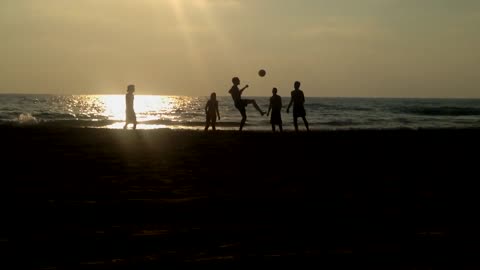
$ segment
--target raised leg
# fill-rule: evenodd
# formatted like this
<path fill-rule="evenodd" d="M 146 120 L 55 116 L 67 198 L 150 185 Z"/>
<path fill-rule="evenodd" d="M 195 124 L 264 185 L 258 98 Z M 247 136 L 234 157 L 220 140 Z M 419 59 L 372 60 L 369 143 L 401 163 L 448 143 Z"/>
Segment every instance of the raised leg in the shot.
<path fill-rule="evenodd" d="M 255 100 L 251 99 L 247 100 L 244 100 L 248 103 L 246 104 L 253 104 L 253 105 L 255 108 L 262 116 L 266 114 L 266 112 L 262 111 L 260 107 L 258 105 Z"/>

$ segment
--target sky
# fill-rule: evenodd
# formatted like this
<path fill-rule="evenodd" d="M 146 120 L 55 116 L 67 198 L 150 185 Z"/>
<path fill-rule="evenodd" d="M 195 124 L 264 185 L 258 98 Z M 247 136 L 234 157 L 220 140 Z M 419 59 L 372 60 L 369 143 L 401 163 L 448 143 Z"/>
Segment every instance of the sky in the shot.
<path fill-rule="evenodd" d="M 214 91 L 219 95 L 228 95 L 232 77 L 236 76 L 251 87 L 243 94 L 247 96 L 269 96 L 273 87 L 278 87 L 280 95 L 288 96 L 296 80 L 302 81 L 302 89 L 307 96 L 348 97 L 448 97 L 480 98 L 480 1 L 476 0 L 77 0 L 0 0 L 0 93 L 111 94 L 123 94 L 128 84 L 136 84 L 137 94 L 187 95 L 206 96 Z M 262 78 L 257 75 L 258 69 L 265 69 L 268 75 Z"/>

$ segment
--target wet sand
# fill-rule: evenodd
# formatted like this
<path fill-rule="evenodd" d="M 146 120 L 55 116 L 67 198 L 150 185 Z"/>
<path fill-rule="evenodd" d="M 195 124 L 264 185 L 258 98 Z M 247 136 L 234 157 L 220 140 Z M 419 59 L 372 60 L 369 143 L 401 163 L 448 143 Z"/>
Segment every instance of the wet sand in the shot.
<path fill-rule="evenodd" d="M 88 269 L 145 269 L 176 265 L 241 266 L 250 265 L 299 267 L 311 264 L 332 268 L 363 264 L 371 267 L 406 269 L 436 267 L 480 266 L 476 259 L 480 251 L 477 215 L 480 130 L 441 130 L 349 131 L 275 134 L 258 132 L 208 132 L 157 130 L 147 131 L 88 129 L 18 128 L 0 127 L 1 148 L 3 217 L 0 242 L 16 266 L 37 269 L 56 267 Z"/>

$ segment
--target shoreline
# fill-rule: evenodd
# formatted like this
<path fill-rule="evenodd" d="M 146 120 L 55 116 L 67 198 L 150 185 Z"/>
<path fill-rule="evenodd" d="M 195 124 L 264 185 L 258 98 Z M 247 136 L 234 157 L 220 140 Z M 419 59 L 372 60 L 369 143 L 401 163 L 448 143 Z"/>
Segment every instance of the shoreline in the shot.
<path fill-rule="evenodd" d="M 11 123 L 0 124 L 0 130 L 7 130 L 11 129 L 24 130 L 67 130 L 71 129 L 76 130 L 92 130 L 113 131 L 117 131 L 158 132 L 165 132 L 169 131 L 174 132 L 196 132 L 205 133 L 204 126 L 198 125 L 199 129 L 177 128 L 166 127 L 147 129 L 138 128 L 134 131 L 130 125 L 126 131 L 121 128 L 110 128 L 103 126 L 79 126 L 57 125 L 53 123 L 44 122 L 39 124 L 35 123 L 31 124 L 21 124 L 14 122 Z M 379 128 L 319 128 L 311 129 L 311 132 L 306 131 L 300 120 L 298 134 L 305 133 L 318 134 L 316 133 L 355 132 L 381 132 L 385 131 L 389 132 L 418 131 L 444 132 L 455 131 L 464 131 L 471 132 L 480 131 L 480 127 L 426 127 L 413 128 L 409 127 Z M 216 131 L 212 131 L 210 126 L 208 133 L 214 132 L 237 133 L 274 133 L 269 129 L 245 129 L 241 132 L 236 129 L 217 129 Z M 217 123 L 217 128 L 231 127 L 236 128 L 235 124 L 239 124 L 237 123 L 229 122 L 225 124 Z M 284 126 L 284 133 L 296 133 L 292 125 Z M 125 121 L 111 121 L 114 123 L 125 123 Z M 280 133 L 276 125 L 276 133 Z M 246 123 L 245 128 L 249 127 L 248 123 Z M 68 122 L 69 120 L 64 120 Z"/>

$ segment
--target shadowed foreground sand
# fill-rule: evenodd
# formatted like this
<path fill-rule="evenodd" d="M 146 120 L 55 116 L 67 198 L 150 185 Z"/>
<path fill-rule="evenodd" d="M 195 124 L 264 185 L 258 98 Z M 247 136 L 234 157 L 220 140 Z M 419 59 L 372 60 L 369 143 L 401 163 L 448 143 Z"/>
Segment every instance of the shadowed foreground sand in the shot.
<path fill-rule="evenodd" d="M 478 165 L 480 130 L 373 131 L 316 132 L 308 134 L 285 134 L 221 132 L 213 133 L 162 130 L 150 131 L 134 131 L 91 129 L 0 128 L 2 147 L 2 194 L 5 217 L 1 226 L 0 242 L 16 266 L 37 269 L 55 267 L 90 269 L 155 268 L 167 265 L 280 265 L 295 266 L 311 264 L 340 267 L 361 262 L 371 267 L 402 268 L 437 266 L 479 266 L 475 259 L 480 249 L 477 216 L 477 200 Z"/>

